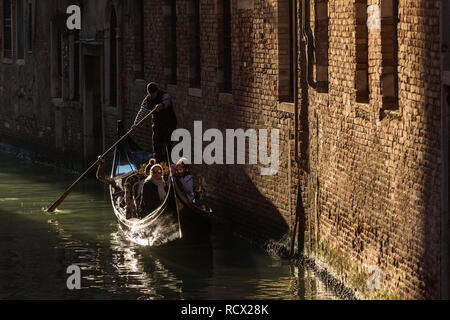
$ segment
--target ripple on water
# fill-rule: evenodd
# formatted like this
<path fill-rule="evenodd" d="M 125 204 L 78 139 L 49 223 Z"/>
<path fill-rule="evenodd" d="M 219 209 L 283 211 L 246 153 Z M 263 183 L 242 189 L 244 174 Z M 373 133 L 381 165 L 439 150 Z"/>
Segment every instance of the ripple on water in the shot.
<path fill-rule="evenodd" d="M 18 201 L 21 199 L 17 198 L 0 198 L 0 202 L 7 202 L 14 201 Z"/>

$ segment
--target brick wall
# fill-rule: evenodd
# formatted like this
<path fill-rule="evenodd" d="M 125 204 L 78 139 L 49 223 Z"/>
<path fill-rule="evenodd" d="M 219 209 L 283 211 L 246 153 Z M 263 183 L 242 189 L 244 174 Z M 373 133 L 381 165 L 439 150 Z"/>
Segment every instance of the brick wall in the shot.
<path fill-rule="evenodd" d="M 93 39 L 103 46 L 104 53 L 100 57 L 105 64 L 107 54 L 106 31 L 108 9 L 114 4 L 118 17 L 119 75 L 119 108 L 102 105 L 104 147 L 112 144 L 116 137 L 116 120 L 122 119 L 126 127 L 130 126 L 146 93 L 145 84 L 154 80 L 172 94 L 180 127 L 193 131 L 194 121 L 203 121 L 203 130 L 216 128 L 225 133 L 225 129 L 280 129 L 280 154 L 278 175 L 265 177 L 260 174 L 261 165 L 223 165 L 201 166 L 195 169 L 206 178 L 210 195 L 230 208 L 223 215 L 245 234 L 268 241 L 278 241 L 287 246 L 296 213 L 300 216 L 300 239 L 304 238 L 305 253 L 325 262 L 347 283 L 367 297 L 438 298 L 440 288 L 440 131 L 439 0 L 398 0 L 397 53 L 389 46 L 396 35 L 393 27 L 386 24 L 393 1 L 367 0 L 367 6 L 378 5 L 383 18 L 381 30 L 364 30 L 365 0 L 309 0 L 311 15 L 308 24 L 315 36 L 316 56 L 312 68 L 316 89 L 307 84 L 305 43 L 299 28 L 299 141 L 294 141 L 294 108 L 285 86 L 291 83 L 287 49 L 289 1 L 231 0 L 232 91 L 224 94 L 223 34 L 224 28 L 222 0 L 200 0 L 201 88 L 191 88 L 193 52 L 192 15 L 195 0 L 177 0 L 176 48 L 177 78 L 173 79 L 172 0 L 143 1 L 142 9 L 139 1 L 114 1 L 82 2 L 87 15 L 83 21 L 82 39 Z M 54 1 L 45 6 L 39 2 L 34 55 L 27 55 L 25 66 L 0 62 L 0 134 L 6 139 L 12 137 L 68 155 L 81 153 L 83 146 L 83 101 L 55 103 L 50 96 L 50 51 L 49 22 L 58 4 L 64 8 L 64 2 Z M 367 291 L 365 267 L 374 265 L 380 267 L 382 291 Z M 139 143 L 151 150 L 150 124 L 150 120 L 135 136 Z M 367 99 L 360 99 L 361 88 L 360 75 L 368 81 Z M 302 167 L 298 167 L 294 157 L 295 143 L 299 144 Z M 391 81 L 398 81 L 398 92 L 389 92 Z M 143 12 L 144 27 L 138 21 L 139 12 Z M 104 86 L 108 73 L 107 66 L 102 78 Z M 64 125 L 60 128 L 55 124 L 59 119 Z"/>
<path fill-rule="evenodd" d="M 386 27 L 386 8 L 375 0 L 353 2 L 343 1 L 310 1 L 310 27 L 315 36 L 316 56 L 313 68 L 316 90 L 306 85 L 304 41 L 300 42 L 300 148 L 304 167 L 301 175 L 294 158 L 293 104 L 285 103 L 287 79 L 286 36 L 289 31 L 286 24 L 287 1 L 232 1 L 232 94 L 222 93 L 222 31 L 223 27 L 221 1 L 207 0 L 200 1 L 201 81 L 200 91 L 190 89 L 189 76 L 193 37 L 190 14 L 194 1 L 180 0 L 177 4 L 177 85 L 169 85 L 163 66 L 167 64 L 167 54 L 161 54 L 161 48 L 168 48 L 166 38 L 170 36 L 162 8 L 169 13 L 167 0 L 145 5 L 146 33 L 154 35 L 145 42 L 145 80 L 157 81 L 173 95 L 180 126 L 193 132 L 193 121 L 202 120 L 204 129 L 271 128 L 280 129 L 280 170 L 276 176 L 260 176 L 259 166 L 243 165 L 228 166 L 222 165 L 203 166 L 198 170 L 207 178 L 210 193 L 216 198 L 239 209 L 226 212 L 228 218 L 244 228 L 246 233 L 267 240 L 279 240 L 289 234 L 296 210 L 302 215 L 301 230 L 305 237 L 306 252 L 333 267 L 345 281 L 368 297 L 435 298 L 439 296 L 439 255 L 440 206 L 439 157 L 440 108 L 438 30 L 439 7 L 436 1 L 399 1 L 397 34 L 398 42 L 398 58 L 392 62 L 395 52 L 384 49 L 393 43 L 392 23 Z M 383 16 L 382 30 L 364 30 L 365 17 L 359 17 L 371 5 L 379 5 Z M 398 103 L 386 107 L 391 93 L 382 84 L 394 62 L 398 65 Z M 366 266 L 379 266 L 382 277 L 382 291 L 366 291 Z M 297 207 L 299 186 L 303 208 Z M 368 86 L 355 81 L 362 75 Z M 358 97 L 358 89 L 366 99 Z"/>
<path fill-rule="evenodd" d="M 355 279 L 352 283 L 370 297 L 381 292 L 365 291 L 365 268 L 372 265 L 380 268 L 382 279 L 382 291 L 384 296 L 413 299 L 418 298 L 438 298 L 440 294 L 440 129 L 439 12 L 439 1 L 399 1 L 398 18 L 398 104 L 391 110 L 383 111 L 385 95 L 389 96 L 382 83 L 386 63 L 382 33 L 392 31 L 392 26 L 368 31 L 370 103 L 356 103 L 355 74 L 358 54 L 354 36 L 355 28 L 355 6 L 350 1 L 329 1 L 329 94 L 319 93 L 312 89 L 308 90 L 308 103 L 301 106 L 308 109 L 309 128 L 306 134 L 309 147 L 306 156 L 310 171 L 303 176 L 306 213 L 311 231 L 312 250 L 335 267 L 344 279 Z M 371 0 L 368 5 L 381 5 L 379 1 Z M 362 276 L 363 281 L 356 282 L 357 274 Z"/>
<path fill-rule="evenodd" d="M 29 6 L 25 6 L 25 59 L 19 62 L 16 58 L 16 2 L 12 1 L 13 33 L 13 59 L 3 60 L 3 17 L 0 21 L 0 133 L 2 141 L 13 144 L 19 144 L 23 147 L 31 149 L 67 167 L 73 167 L 75 162 L 80 163 L 79 151 L 81 147 L 81 142 L 79 105 L 69 102 L 66 109 L 64 104 L 53 102 L 50 95 L 50 63 L 49 59 L 51 43 L 50 38 L 50 22 L 58 7 L 56 1 L 43 4 L 36 2 L 36 13 L 33 40 L 32 54 L 29 52 L 27 42 L 28 20 L 27 10 Z M 54 121 L 60 121 L 62 128 L 70 128 L 66 131 L 58 130 Z M 68 45 L 68 39 L 62 49 L 67 51 Z M 0 5 L 1 16 L 3 16 L 3 1 Z M 66 157 L 76 161 L 65 161 Z M 66 69 L 69 63 L 65 60 Z M 67 68 L 64 72 L 68 74 Z"/>
<path fill-rule="evenodd" d="M 199 89 L 190 88 L 190 63 L 193 57 L 192 45 L 195 40 L 191 16 L 194 6 L 194 0 L 179 0 L 177 4 L 177 22 L 178 75 L 176 85 L 169 85 L 162 68 L 165 64 L 164 43 L 163 38 L 169 36 L 169 28 L 164 29 L 163 25 L 170 25 L 170 21 L 161 19 L 162 9 L 169 5 L 169 1 L 157 1 L 153 4 L 145 4 L 146 22 L 146 31 L 154 35 L 145 41 L 146 80 L 157 81 L 173 95 L 180 127 L 193 131 L 194 121 L 203 121 L 203 131 L 212 128 L 217 128 L 225 134 L 225 129 L 279 129 L 281 145 L 279 174 L 275 176 L 260 176 L 260 166 L 248 165 L 239 165 L 231 166 L 221 165 L 203 166 L 198 169 L 207 179 L 210 193 L 222 201 L 252 213 L 246 215 L 232 212 L 226 213 L 239 225 L 248 220 L 247 227 L 258 222 L 268 230 L 266 235 L 254 226 L 253 231 L 261 236 L 280 238 L 288 229 L 288 221 L 290 221 L 288 179 L 288 149 L 289 119 L 293 123 L 292 112 L 278 111 L 278 59 L 277 2 L 269 3 L 262 1 L 232 1 L 232 50 L 233 88 L 231 94 L 221 92 L 223 66 L 221 59 L 223 25 L 221 1 L 211 0 L 200 0 L 201 85 Z M 159 40 L 160 46 L 154 46 Z M 151 7 L 155 10 L 146 10 Z"/>

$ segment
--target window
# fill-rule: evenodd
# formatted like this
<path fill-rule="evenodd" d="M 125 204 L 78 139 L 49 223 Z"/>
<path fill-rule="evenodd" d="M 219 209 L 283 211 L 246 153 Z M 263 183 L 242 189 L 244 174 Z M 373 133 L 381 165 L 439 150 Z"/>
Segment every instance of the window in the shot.
<path fill-rule="evenodd" d="M 110 87 L 110 93 L 109 97 L 110 101 L 110 106 L 117 107 L 117 19 L 115 11 L 113 7 L 111 14 L 110 23 L 110 65 L 109 63 L 110 75 L 109 79 Z"/>
<path fill-rule="evenodd" d="M 145 56 L 144 52 L 145 44 L 145 34 L 144 27 L 145 23 L 144 12 L 144 1 L 140 1 L 140 18 L 139 29 L 140 33 L 139 40 L 139 46 L 138 50 L 139 54 L 140 70 L 139 74 L 137 74 L 137 78 L 144 79 L 145 77 Z"/>
<path fill-rule="evenodd" d="M 315 39 L 316 53 L 315 51 L 316 59 L 316 70 L 317 92 L 328 92 L 328 48 L 329 44 L 328 29 L 328 0 L 316 0 L 315 3 Z"/>
<path fill-rule="evenodd" d="M 25 37 L 24 32 L 25 30 L 24 12 L 24 0 L 16 0 L 16 37 L 17 55 L 17 59 L 22 61 L 25 57 Z"/>
<path fill-rule="evenodd" d="M 79 101 L 80 95 L 79 84 L 80 78 L 80 74 L 79 70 L 80 66 L 80 49 L 79 30 L 74 30 L 70 37 L 70 49 L 71 53 L 70 58 L 70 85 L 71 99 L 74 101 Z"/>
<path fill-rule="evenodd" d="M 33 4 L 32 2 L 28 2 L 27 20 L 27 48 L 28 52 L 32 52 L 33 48 L 33 31 L 34 21 L 33 16 L 34 18 Z"/>
<path fill-rule="evenodd" d="M 62 91 L 63 71 L 63 61 L 62 42 L 62 35 L 60 30 L 58 30 L 57 35 L 57 73 L 60 90 L 61 91 L 58 95 L 58 97 L 62 97 Z"/>
<path fill-rule="evenodd" d="M 11 0 L 3 0 L 3 50 L 3 57 L 5 58 L 12 59 L 12 22 L 11 15 L 12 17 L 11 10 Z"/>
<path fill-rule="evenodd" d="M 200 37 L 201 39 L 200 32 L 201 32 L 200 27 L 200 0 L 193 0 L 193 6 L 194 6 L 193 10 L 194 16 L 192 17 L 193 25 L 192 31 L 193 39 L 193 44 L 191 52 L 190 61 L 191 59 L 189 76 L 190 80 L 190 87 L 195 88 L 200 88 L 201 76 L 201 48 Z"/>
<path fill-rule="evenodd" d="M 176 0 L 170 0 L 170 27 L 169 36 L 167 37 L 168 43 L 168 64 L 170 67 L 167 74 L 168 78 L 168 82 L 172 84 L 177 84 L 177 19 Z"/>
<path fill-rule="evenodd" d="M 145 24 L 144 15 L 144 1 L 133 1 L 132 4 L 133 4 L 132 9 L 133 7 L 132 13 L 135 18 L 133 22 L 134 34 L 134 67 L 133 65 L 134 75 L 135 79 L 144 79 L 144 71 L 145 67 L 144 54 L 144 22 Z"/>
<path fill-rule="evenodd" d="M 278 14 L 278 61 L 279 85 L 278 89 L 279 101 L 284 102 L 293 102 L 293 45 L 292 14 L 292 0 L 283 0 L 279 1 Z"/>
<path fill-rule="evenodd" d="M 223 24 L 223 35 L 222 39 L 223 45 L 222 61 L 223 77 L 223 92 L 232 92 L 232 57 L 231 34 L 231 0 L 223 0 L 223 10 L 222 14 Z"/>
<path fill-rule="evenodd" d="M 62 26 L 58 15 L 55 15 L 51 22 L 51 55 L 50 59 L 51 65 L 51 94 L 52 98 L 62 98 L 63 78 L 63 40 L 61 30 L 60 30 Z"/>
<path fill-rule="evenodd" d="M 356 0 L 355 5 L 355 9 L 356 43 L 356 71 L 355 78 L 356 102 L 367 103 L 369 100 L 368 65 L 368 42 L 367 13 L 367 0 Z"/>
<path fill-rule="evenodd" d="M 382 64 L 381 87 L 383 99 L 383 109 L 394 109 L 398 107 L 398 70 L 397 72 L 398 56 L 397 27 L 398 23 L 398 0 L 381 0 L 381 31 L 382 53 Z"/>

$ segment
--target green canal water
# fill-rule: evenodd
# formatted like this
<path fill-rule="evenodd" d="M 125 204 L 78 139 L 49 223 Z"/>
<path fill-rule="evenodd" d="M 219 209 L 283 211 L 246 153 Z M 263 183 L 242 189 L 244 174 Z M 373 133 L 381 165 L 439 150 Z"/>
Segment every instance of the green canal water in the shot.
<path fill-rule="evenodd" d="M 258 299 L 280 300 L 335 299 L 333 292 L 317 279 L 311 271 L 300 269 L 285 261 L 275 259 L 249 246 L 241 240 L 232 237 L 229 228 L 218 223 L 214 225 L 212 238 L 209 244 L 159 249 L 137 245 L 130 241 L 121 230 L 113 213 L 106 188 L 94 179 L 83 181 L 69 196 L 56 214 L 47 214 L 43 208 L 49 207 L 78 176 L 55 168 L 35 164 L 0 154 L 0 299 L 187 299 L 191 300 Z M 67 267 L 77 265 L 81 270 L 81 289 L 69 290 L 66 284 L 68 278 Z"/>

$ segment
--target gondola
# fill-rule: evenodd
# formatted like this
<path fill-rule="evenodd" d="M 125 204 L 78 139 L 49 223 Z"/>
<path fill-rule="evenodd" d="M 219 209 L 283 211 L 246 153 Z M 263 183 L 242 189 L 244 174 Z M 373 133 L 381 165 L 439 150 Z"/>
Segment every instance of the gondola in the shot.
<path fill-rule="evenodd" d="M 116 187 L 110 186 L 110 196 L 113 209 L 122 229 L 132 241 L 141 244 L 153 246 L 159 246 L 174 242 L 208 240 L 211 232 L 211 220 L 214 213 L 209 209 L 205 210 L 189 202 L 183 192 L 173 181 L 172 176 L 167 177 L 168 189 L 166 198 L 158 208 L 151 212 L 140 212 L 139 217 L 127 217 L 125 206 L 125 183 L 129 177 L 137 173 L 142 164 L 147 164 L 154 155 L 144 150 L 132 139 L 129 137 L 115 149 L 111 177 L 116 183 Z M 118 133 L 119 139 L 125 132 L 122 123 L 118 121 Z"/>

